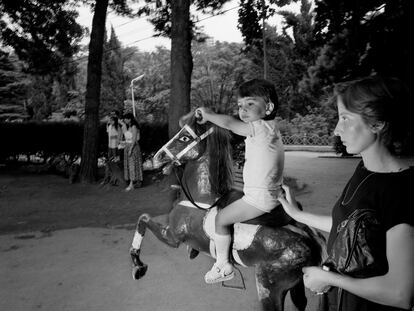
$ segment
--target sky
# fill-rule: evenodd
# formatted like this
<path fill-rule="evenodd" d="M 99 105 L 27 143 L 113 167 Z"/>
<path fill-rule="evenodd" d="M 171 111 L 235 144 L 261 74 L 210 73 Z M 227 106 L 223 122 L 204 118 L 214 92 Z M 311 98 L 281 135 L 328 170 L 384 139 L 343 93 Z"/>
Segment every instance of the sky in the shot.
<path fill-rule="evenodd" d="M 134 46 L 139 48 L 142 51 L 151 51 L 155 50 L 156 46 L 162 46 L 170 48 L 170 39 L 158 37 L 153 37 L 153 26 L 148 22 L 146 17 L 131 19 L 118 16 L 110 12 L 107 17 L 107 29 L 109 30 L 112 25 L 118 38 L 124 47 Z M 197 24 L 204 27 L 204 32 L 216 41 L 238 42 L 242 42 L 242 37 L 240 32 L 237 28 L 238 10 L 239 0 L 232 0 L 224 5 L 223 10 L 225 14 L 209 17 L 212 15 L 199 15 L 200 22 Z M 82 7 L 79 11 L 79 16 L 77 20 L 80 24 L 90 28 L 92 23 L 92 14 L 88 8 Z M 277 25 L 280 29 L 281 22 L 281 18 L 277 15 L 268 20 L 269 25 Z M 283 8 L 284 9 L 298 12 L 299 8 L 299 4 L 294 4 Z M 89 44 L 89 38 L 84 38 L 83 44 Z"/>

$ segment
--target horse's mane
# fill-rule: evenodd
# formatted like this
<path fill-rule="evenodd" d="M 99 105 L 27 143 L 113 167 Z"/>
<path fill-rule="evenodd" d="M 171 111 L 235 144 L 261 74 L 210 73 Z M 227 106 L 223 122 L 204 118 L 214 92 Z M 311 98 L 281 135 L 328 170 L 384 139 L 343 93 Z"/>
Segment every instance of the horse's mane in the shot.
<path fill-rule="evenodd" d="M 233 169 L 232 150 L 230 140 L 231 142 L 231 135 L 230 131 L 219 127 L 211 123 L 201 124 L 196 123 L 194 118 L 191 118 L 189 125 L 196 130 L 197 135 L 200 135 L 207 131 L 211 126 L 215 130 L 209 135 L 205 141 L 204 148 L 201 152 L 208 156 L 210 182 L 212 191 L 221 196 L 230 191 L 233 184 Z"/>

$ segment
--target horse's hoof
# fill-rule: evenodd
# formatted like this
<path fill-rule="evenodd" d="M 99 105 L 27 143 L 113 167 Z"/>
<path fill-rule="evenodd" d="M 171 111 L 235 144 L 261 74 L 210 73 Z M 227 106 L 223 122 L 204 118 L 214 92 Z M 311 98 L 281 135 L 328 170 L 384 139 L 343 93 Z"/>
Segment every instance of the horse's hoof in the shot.
<path fill-rule="evenodd" d="M 149 267 L 145 264 L 141 265 L 143 266 L 133 266 L 132 271 L 132 276 L 134 280 L 138 280 L 144 276 L 148 268 Z"/>

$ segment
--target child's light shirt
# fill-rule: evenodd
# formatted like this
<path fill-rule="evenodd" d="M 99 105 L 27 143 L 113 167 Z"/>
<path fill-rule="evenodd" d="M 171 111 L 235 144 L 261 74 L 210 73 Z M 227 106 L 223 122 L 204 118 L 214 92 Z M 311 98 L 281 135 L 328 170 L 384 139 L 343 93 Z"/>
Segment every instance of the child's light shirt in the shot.
<path fill-rule="evenodd" d="M 245 201 L 259 209 L 268 212 L 277 205 L 277 198 L 281 192 L 281 187 L 283 180 L 284 156 L 284 148 L 281 135 L 275 120 L 258 120 L 250 123 L 251 131 L 251 135 L 245 138 L 245 161 L 243 170 L 243 174 Z"/>

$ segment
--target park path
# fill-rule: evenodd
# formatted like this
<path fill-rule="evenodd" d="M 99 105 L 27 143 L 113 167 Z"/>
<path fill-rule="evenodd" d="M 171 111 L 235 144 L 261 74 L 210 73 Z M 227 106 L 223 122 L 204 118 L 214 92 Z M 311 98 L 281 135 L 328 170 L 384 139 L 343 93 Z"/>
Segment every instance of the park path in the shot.
<path fill-rule="evenodd" d="M 0 235 L 0 310 L 11 311 L 43 310 L 50 311 L 136 311 L 185 311 L 195 310 L 202 311 L 213 310 L 244 311 L 260 309 L 257 299 L 253 269 L 241 269 L 246 282 L 247 290 L 243 291 L 223 288 L 219 285 L 206 285 L 203 280 L 203 276 L 212 263 L 212 259 L 202 254 L 192 261 L 188 258 L 185 246 L 176 249 L 172 249 L 156 240 L 152 234 L 148 233 L 143 243 L 142 258 L 149 265 L 149 269 L 144 279 L 135 282 L 130 275 L 130 265 L 128 251 L 134 231 L 128 228 L 80 228 L 56 231 L 46 234 L 40 232 Z M 328 214 L 337 197 L 359 160 L 355 159 L 321 158 L 316 153 L 287 152 L 285 175 L 296 178 L 307 185 L 306 191 L 297 198 L 303 203 L 305 209 Z M 309 302 L 308 310 L 315 310 L 316 297 L 307 291 Z M 291 303 L 287 301 L 287 311 L 292 310 Z M 235 283 L 239 285 L 240 279 L 236 278 Z"/>

